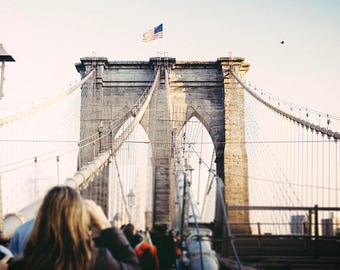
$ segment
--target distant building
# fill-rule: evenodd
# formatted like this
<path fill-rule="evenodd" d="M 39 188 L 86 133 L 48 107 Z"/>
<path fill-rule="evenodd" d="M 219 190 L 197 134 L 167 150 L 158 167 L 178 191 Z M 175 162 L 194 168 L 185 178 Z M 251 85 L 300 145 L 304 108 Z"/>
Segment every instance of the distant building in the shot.
<path fill-rule="evenodd" d="M 333 219 L 331 218 L 326 218 L 321 220 L 322 228 L 322 236 L 332 236 L 334 235 L 333 228 Z"/>
<path fill-rule="evenodd" d="M 306 219 L 305 215 L 292 215 L 291 218 L 290 224 L 291 234 L 301 235 L 305 233 L 304 224 L 305 226 Z"/>

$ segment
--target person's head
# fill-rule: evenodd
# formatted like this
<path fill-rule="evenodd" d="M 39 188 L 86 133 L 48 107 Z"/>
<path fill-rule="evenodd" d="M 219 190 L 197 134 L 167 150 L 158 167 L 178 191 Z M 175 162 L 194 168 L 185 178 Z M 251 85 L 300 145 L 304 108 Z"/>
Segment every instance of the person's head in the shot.
<path fill-rule="evenodd" d="M 57 186 L 48 191 L 44 199 L 36 217 L 33 229 L 29 238 L 24 252 L 24 256 L 31 269 L 37 269 L 50 267 L 50 269 L 88 269 L 91 258 L 91 252 L 93 249 L 93 243 L 89 228 L 90 222 L 90 218 L 83 200 L 78 192 L 72 188 L 65 186 Z"/>
<path fill-rule="evenodd" d="M 176 232 L 172 229 L 170 231 L 169 229 L 168 235 L 173 238 L 177 237 L 176 236 Z"/>
<path fill-rule="evenodd" d="M 135 232 L 134 225 L 130 223 L 128 224 L 124 227 L 123 232 L 128 239 L 134 235 L 134 230 Z"/>

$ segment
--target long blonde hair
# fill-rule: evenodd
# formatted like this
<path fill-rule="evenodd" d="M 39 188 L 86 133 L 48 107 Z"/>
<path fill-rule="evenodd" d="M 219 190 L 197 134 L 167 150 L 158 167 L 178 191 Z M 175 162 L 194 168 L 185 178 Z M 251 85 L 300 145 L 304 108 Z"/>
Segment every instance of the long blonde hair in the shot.
<path fill-rule="evenodd" d="M 91 256 L 94 246 L 89 228 L 90 219 L 83 200 L 77 191 L 67 186 L 58 186 L 53 188 L 47 193 L 39 210 L 31 233 L 24 250 L 25 269 L 53 269 L 57 270 L 72 269 L 89 269 L 91 261 Z"/>

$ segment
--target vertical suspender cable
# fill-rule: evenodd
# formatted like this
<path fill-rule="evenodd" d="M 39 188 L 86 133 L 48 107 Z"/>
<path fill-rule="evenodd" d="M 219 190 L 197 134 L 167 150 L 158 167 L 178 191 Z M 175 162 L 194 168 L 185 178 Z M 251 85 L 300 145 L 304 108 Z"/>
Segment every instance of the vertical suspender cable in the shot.
<path fill-rule="evenodd" d="M 201 171 L 201 166 L 202 162 L 200 157 L 199 159 L 199 163 L 198 174 L 198 178 L 197 195 L 197 203 L 199 206 L 200 202 L 200 187 Z M 200 151 L 200 155 L 202 155 L 203 141 L 203 125 L 201 125 L 201 134 Z"/>
<path fill-rule="evenodd" d="M 242 270 L 242 265 L 237 252 L 232 235 L 230 227 L 229 220 L 227 213 L 223 195 L 222 190 L 224 186 L 222 180 L 215 174 L 216 181 L 217 183 L 217 187 L 221 205 L 222 205 L 222 208 L 225 220 L 227 232 L 227 234 L 230 238 L 230 244 L 232 248 L 233 252 L 234 255 L 239 269 Z"/>
<path fill-rule="evenodd" d="M 328 195 L 327 193 L 328 199 L 328 207 L 331 207 L 331 139 L 332 138 L 328 137 L 328 153 L 329 151 L 328 156 Z"/>
<path fill-rule="evenodd" d="M 336 184 L 335 189 L 335 206 L 338 207 L 338 157 L 337 153 L 338 153 L 337 149 L 338 145 L 337 144 L 337 140 L 335 140 L 335 186 Z"/>
<path fill-rule="evenodd" d="M 231 237 L 230 238 L 229 241 L 231 246 L 239 269 L 242 270 L 242 265 L 237 252 L 232 235 L 230 228 L 230 225 L 228 215 L 226 209 L 226 207 L 222 190 L 224 189 L 224 185 L 222 181 L 218 176 L 214 170 L 210 169 L 208 166 L 205 161 L 202 161 L 207 168 L 209 168 L 209 170 L 209 172 L 213 174 L 216 180 L 216 188 L 217 188 L 220 201 L 222 207 L 223 215 L 225 219 L 225 222 L 227 231 L 227 235 Z M 189 146 L 193 149 L 193 151 L 198 157 L 198 154 L 194 148 L 193 146 Z"/>
<path fill-rule="evenodd" d="M 197 234 L 199 238 L 199 244 L 200 258 L 201 270 L 204 270 L 203 258 L 202 247 L 202 240 L 200 236 L 199 235 L 199 228 L 197 218 L 194 207 L 194 204 L 190 188 L 187 189 L 189 189 L 189 193 L 188 191 L 190 205 L 192 210 L 191 209 L 194 219 L 194 221 Z M 187 177 L 185 177 L 184 180 L 187 181 Z M 188 186 L 190 185 L 185 185 Z M 207 270 L 209 270 L 208 268 Z"/>
<path fill-rule="evenodd" d="M 324 134 L 322 134 L 322 188 L 321 186 L 322 190 L 322 207 L 325 207 L 324 194 L 324 182 L 325 178 L 324 171 L 324 148 L 325 148 L 324 146 L 325 142 L 324 138 Z"/>
<path fill-rule="evenodd" d="M 319 192 L 318 188 L 319 180 L 319 159 L 320 161 L 319 152 L 319 133 L 317 130 L 316 135 L 316 191 L 316 198 L 315 203 L 318 204 L 319 204 Z"/>
<path fill-rule="evenodd" d="M 314 168 L 313 164 L 314 158 L 314 132 L 315 131 L 311 130 L 311 136 L 312 134 L 311 143 L 311 175 L 311 196 L 310 205 L 314 205 L 317 203 L 313 201 L 314 195 Z"/>
<path fill-rule="evenodd" d="M 302 196 L 302 183 L 300 175 L 300 140 L 301 142 L 300 135 L 300 126 L 298 123 L 298 137 L 297 154 L 297 175 L 299 195 L 298 196 L 299 198 L 303 205 Z"/>
<path fill-rule="evenodd" d="M 124 187 L 123 187 L 120 175 L 118 166 L 116 158 L 116 156 L 114 156 L 115 167 L 117 171 L 117 173 L 120 189 L 121 191 L 122 199 L 126 213 L 127 213 L 129 220 L 131 220 L 131 213 L 129 211 L 126 200 L 124 192 Z"/>
<path fill-rule="evenodd" d="M 305 205 L 308 205 L 309 193 L 310 191 L 311 193 L 311 186 L 310 182 L 308 178 L 309 158 L 309 130 L 307 127 L 306 132 L 306 160 L 305 164 L 306 170 L 306 194 L 305 192 L 306 200 Z"/>

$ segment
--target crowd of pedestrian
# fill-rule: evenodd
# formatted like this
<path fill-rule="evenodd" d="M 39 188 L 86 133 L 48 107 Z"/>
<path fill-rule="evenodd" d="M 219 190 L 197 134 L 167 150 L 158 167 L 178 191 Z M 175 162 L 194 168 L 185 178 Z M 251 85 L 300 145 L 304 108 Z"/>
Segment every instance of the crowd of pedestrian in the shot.
<path fill-rule="evenodd" d="M 24 269 L 45 270 L 49 269 L 62 270 L 68 269 L 73 270 L 113 270 L 117 269 L 134 270 L 168 270 L 179 269 L 178 261 L 181 255 L 180 239 L 176 232 L 168 229 L 166 225 L 155 225 L 151 231 L 136 231 L 133 224 L 126 224 L 119 229 L 112 226 L 100 206 L 90 200 L 84 200 L 76 190 L 66 186 L 57 186 L 48 191 L 37 214 L 36 218 L 23 224 L 16 229 L 11 239 L 7 239 L 0 233 L 0 270 L 19 270 Z"/>

